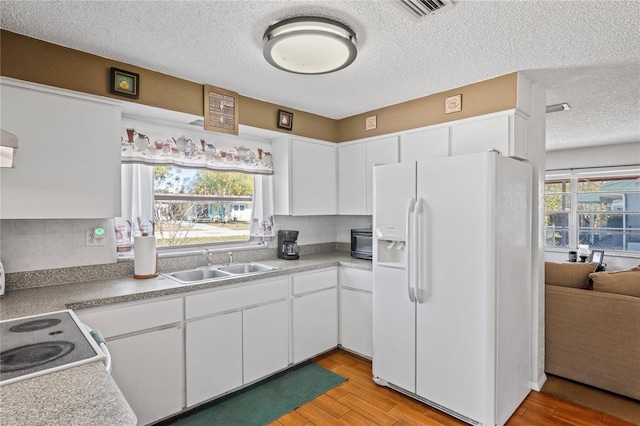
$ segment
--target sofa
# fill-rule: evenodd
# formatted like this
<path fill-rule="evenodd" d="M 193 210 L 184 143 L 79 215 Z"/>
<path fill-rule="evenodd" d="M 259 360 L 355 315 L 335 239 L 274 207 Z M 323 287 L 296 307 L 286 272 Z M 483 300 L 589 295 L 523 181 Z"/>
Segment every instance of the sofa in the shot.
<path fill-rule="evenodd" d="M 594 272 L 597 264 L 581 263 L 545 263 L 545 346 L 545 369 L 547 373 L 606 390 L 635 399 L 640 401 L 640 266 L 631 270 L 611 272 Z"/>

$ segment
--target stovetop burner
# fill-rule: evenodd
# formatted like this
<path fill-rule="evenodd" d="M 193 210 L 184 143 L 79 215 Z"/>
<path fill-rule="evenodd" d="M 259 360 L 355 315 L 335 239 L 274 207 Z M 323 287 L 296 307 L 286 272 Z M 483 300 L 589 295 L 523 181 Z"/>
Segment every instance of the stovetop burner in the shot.
<path fill-rule="evenodd" d="M 0 373 L 16 371 L 22 370 L 44 364 L 66 355 L 73 351 L 75 347 L 74 343 L 63 341 L 55 341 L 51 342 L 46 342 L 38 343 L 17 347 L 0 353 Z"/>
<path fill-rule="evenodd" d="M 46 314 L 0 321 L 0 386 L 94 361 L 103 361 L 106 357 L 102 351 L 79 320 L 71 310 L 65 310 Z"/>
<path fill-rule="evenodd" d="M 62 320 L 57 318 L 45 318 L 41 319 L 33 320 L 18 324 L 8 329 L 13 332 L 26 332 L 35 331 L 51 327 L 60 324 Z"/>

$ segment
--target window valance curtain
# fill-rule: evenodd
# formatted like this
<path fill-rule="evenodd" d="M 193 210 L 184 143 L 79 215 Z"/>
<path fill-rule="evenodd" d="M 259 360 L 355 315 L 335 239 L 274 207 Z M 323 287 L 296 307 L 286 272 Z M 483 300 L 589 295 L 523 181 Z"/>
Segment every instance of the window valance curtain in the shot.
<path fill-rule="evenodd" d="M 123 164 L 142 164 L 164 166 L 173 166 L 224 171 L 232 171 L 263 175 L 273 174 L 273 165 L 270 142 L 255 140 L 180 127 L 175 127 L 134 119 L 123 117 L 121 127 L 121 160 Z"/>

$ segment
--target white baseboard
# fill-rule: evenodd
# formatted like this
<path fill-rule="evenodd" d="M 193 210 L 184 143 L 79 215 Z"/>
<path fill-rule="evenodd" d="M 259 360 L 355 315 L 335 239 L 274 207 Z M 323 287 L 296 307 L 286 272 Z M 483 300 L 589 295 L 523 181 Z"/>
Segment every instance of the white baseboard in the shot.
<path fill-rule="evenodd" d="M 537 382 L 531 382 L 530 385 L 531 389 L 539 392 L 542 388 L 547 379 L 547 375 L 543 372 L 541 376 L 539 378 Z"/>

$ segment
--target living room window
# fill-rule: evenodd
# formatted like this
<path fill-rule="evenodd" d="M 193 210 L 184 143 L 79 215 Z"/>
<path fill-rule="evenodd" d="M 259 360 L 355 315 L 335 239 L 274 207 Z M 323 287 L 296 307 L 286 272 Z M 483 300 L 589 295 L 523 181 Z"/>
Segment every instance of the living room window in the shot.
<path fill-rule="evenodd" d="M 579 244 L 588 244 L 590 248 L 617 252 L 640 253 L 640 169 L 613 169 L 597 171 L 592 169 L 548 173 L 545 185 L 545 206 L 546 210 L 545 243 L 546 247 L 575 248 Z"/>

